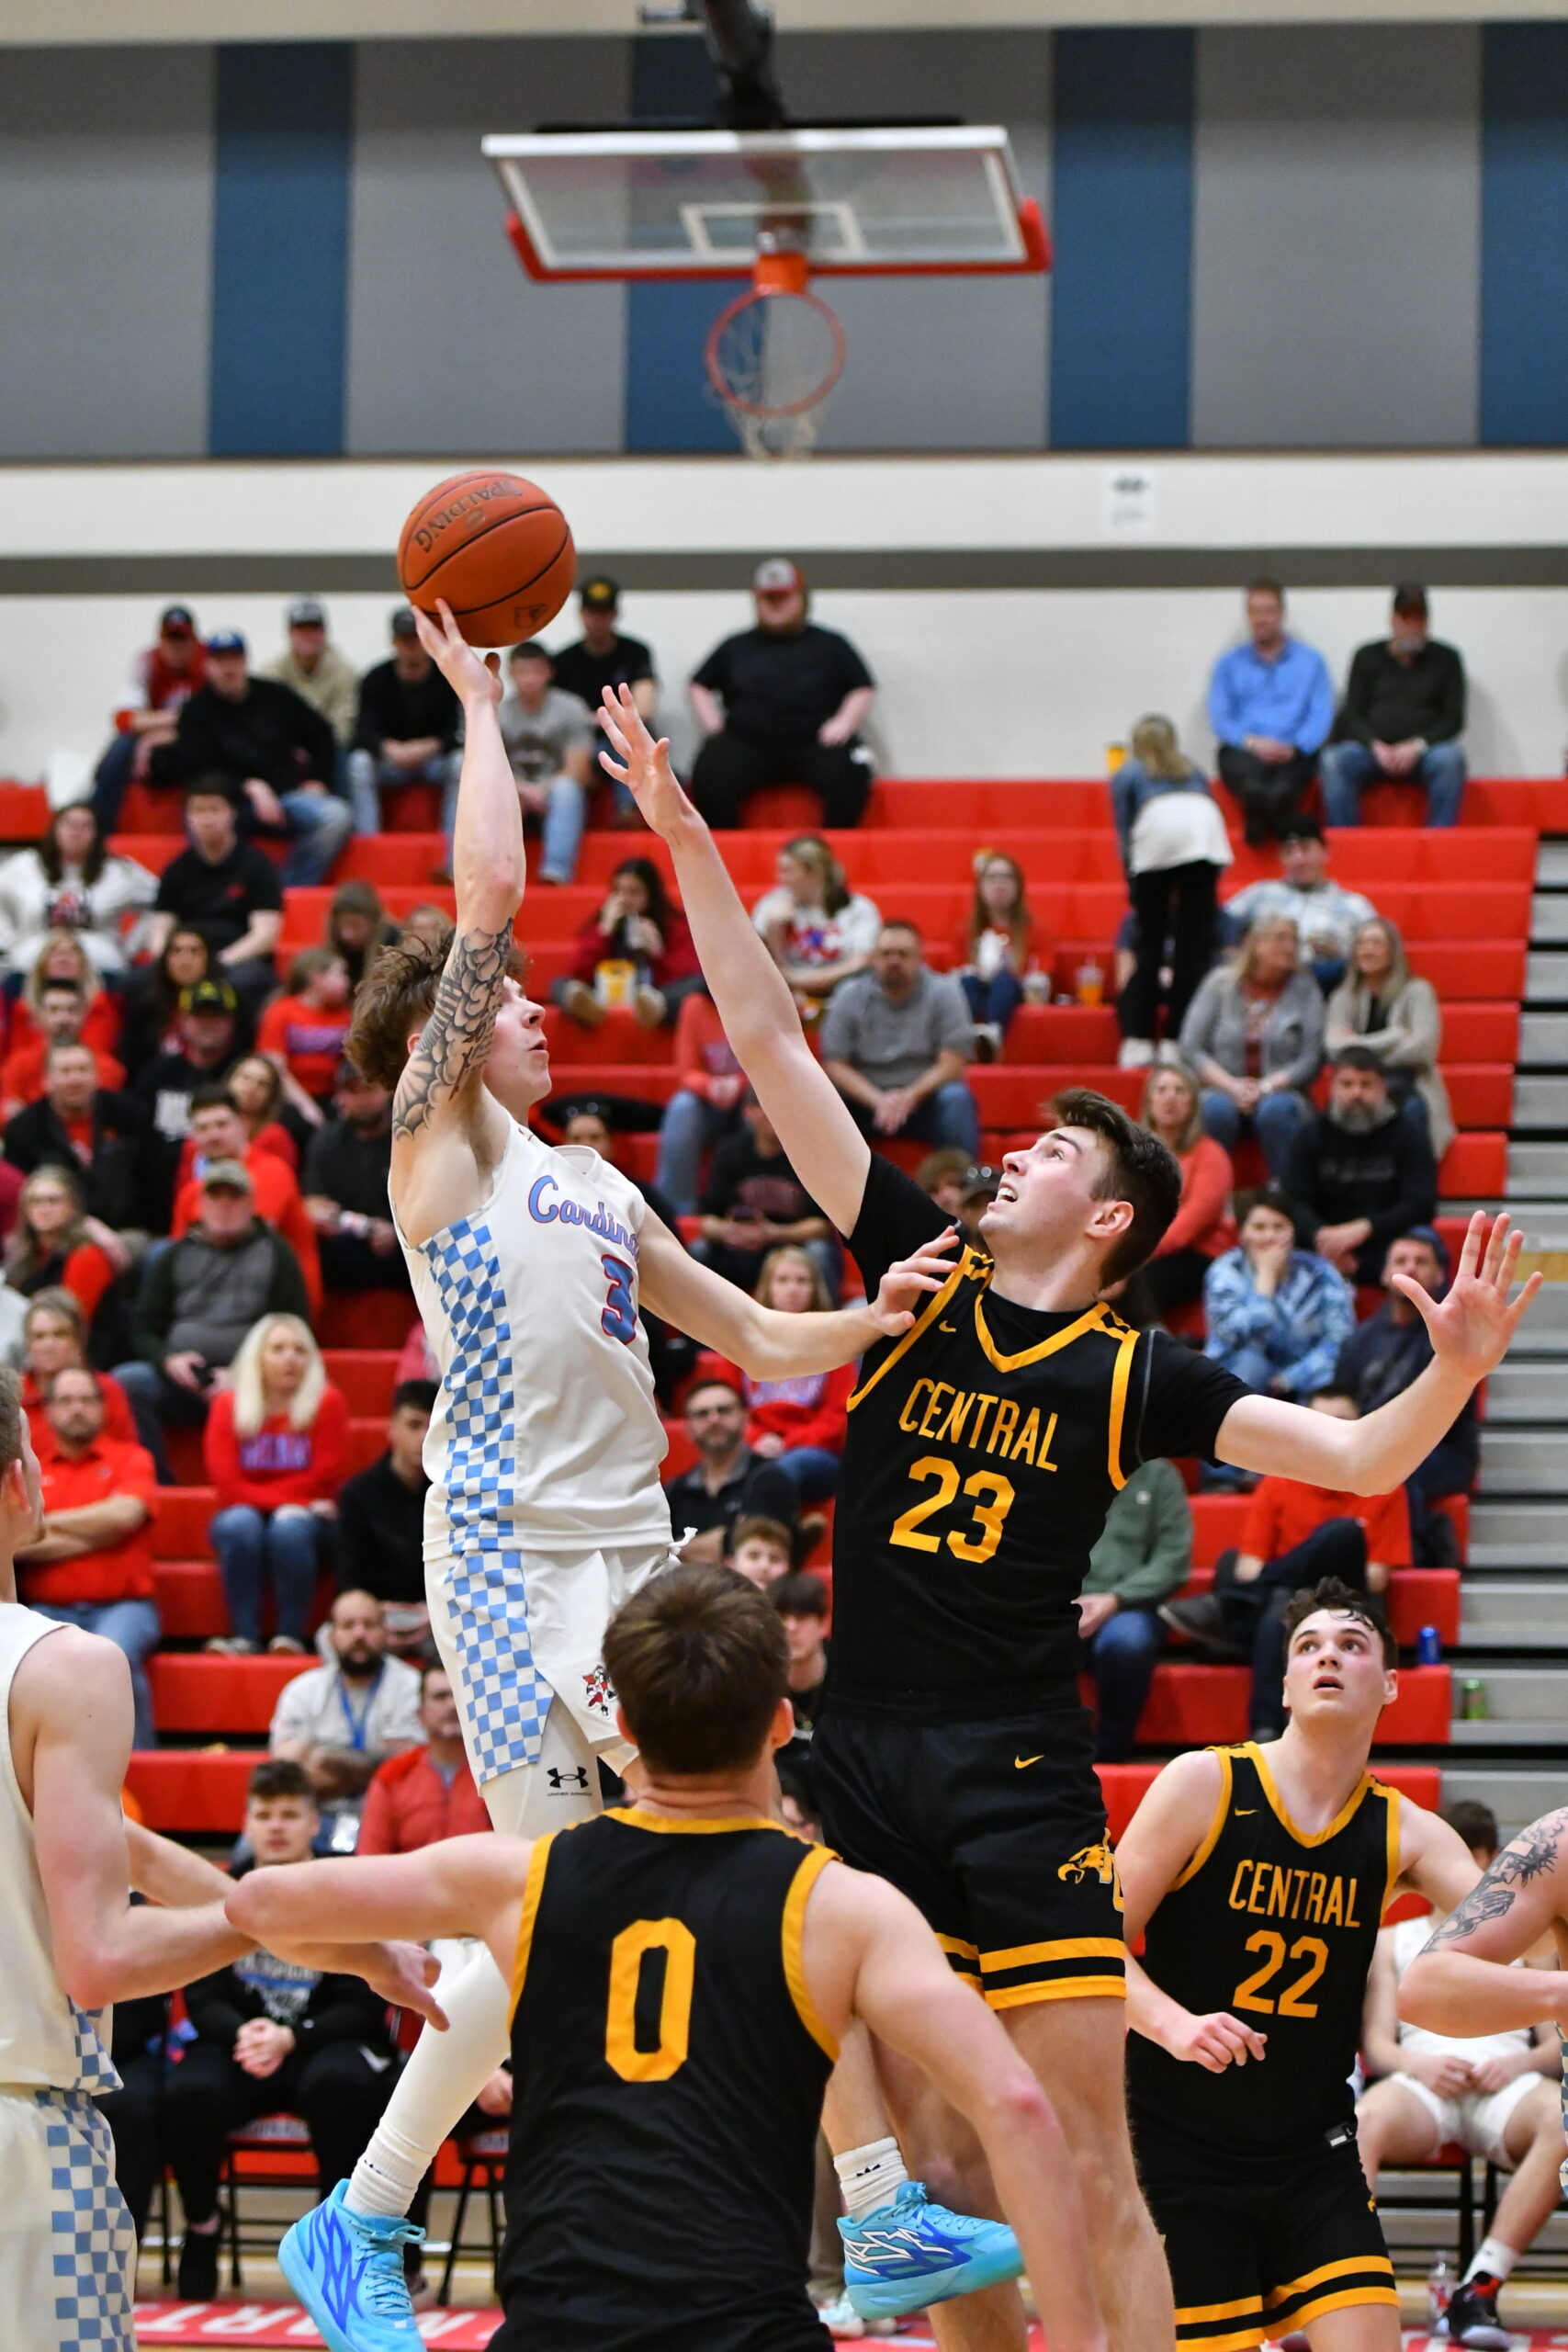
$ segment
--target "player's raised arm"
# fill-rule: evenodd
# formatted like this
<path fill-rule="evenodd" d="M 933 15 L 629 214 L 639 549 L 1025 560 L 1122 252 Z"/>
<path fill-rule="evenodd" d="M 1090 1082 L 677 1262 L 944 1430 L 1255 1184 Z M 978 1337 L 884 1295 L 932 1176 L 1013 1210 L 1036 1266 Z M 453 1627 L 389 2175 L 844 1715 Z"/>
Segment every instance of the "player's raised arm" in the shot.
<path fill-rule="evenodd" d="M 670 769 L 667 741 L 654 741 L 627 689 L 605 690 L 601 719 L 622 756 L 618 763 L 601 753 L 606 772 L 629 786 L 649 825 L 671 845 L 682 900 L 708 988 L 728 1037 L 806 1190 L 843 1234 L 852 1231 L 859 1216 L 870 1159 L 870 1148 L 807 1043 L 789 986 L 745 910 L 708 828 Z"/>
<path fill-rule="evenodd" d="M 345 1924 L 367 1942 L 408 1939 L 423 1942 L 437 1937 L 484 1937 L 510 1979 L 531 1846 L 527 1842 L 488 1833 L 447 1839 L 408 1855 L 311 1861 L 255 1871 L 229 1888 L 228 1917 L 250 1939 L 277 1950 L 340 1942 Z"/>
<path fill-rule="evenodd" d="M 1532 1824 L 1501 1851 L 1407 1969 L 1398 1989 L 1399 2015 L 1418 2027 L 1453 2037 L 1483 2035 L 1547 2023 L 1568 2025 L 1568 1971 L 1514 1967 L 1548 1931 L 1568 1922 L 1568 1808 L 1560 1808 Z"/>
<path fill-rule="evenodd" d="M 1152 1915 L 1202 1847 L 1224 1792 L 1220 1761 L 1211 1750 L 1194 1750 L 1175 1759 L 1161 1771 L 1145 1793 L 1116 1849 L 1117 1871 L 1123 1896 L 1123 1932 L 1129 1947 L 1141 1938 Z M 1266 2036 L 1225 2012 L 1195 2015 L 1155 1984 L 1129 1950 L 1127 1961 L 1128 2027 L 1161 2045 L 1172 2056 L 1215 2072 L 1266 2056 Z"/>
<path fill-rule="evenodd" d="M 1456 1277 L 1439 1303 L 1409 1275 L 1396 1274 L 1393 1280 L 1422 1315 L 1431 1339 L 1435 1356 L 1411 1386 L 1359 1420 L 1346 1422 L 1276 1398 L 1251 1396 L 1234 1404 L 1221 1425 L 1216 1449 L 1219 1460 L 1236 1467 L 1366 1495 L 1388 1493 L 1404 1482 L 1446 1434 L 1474 1388 L 1500 1362 L 1542 1280 L 1534 1272 L 1513 1301 L 1509 1296 L 1523 1238 L 1502 1214 L 1492 1223 L 1480 1211 L 1471 1219 Z"/>

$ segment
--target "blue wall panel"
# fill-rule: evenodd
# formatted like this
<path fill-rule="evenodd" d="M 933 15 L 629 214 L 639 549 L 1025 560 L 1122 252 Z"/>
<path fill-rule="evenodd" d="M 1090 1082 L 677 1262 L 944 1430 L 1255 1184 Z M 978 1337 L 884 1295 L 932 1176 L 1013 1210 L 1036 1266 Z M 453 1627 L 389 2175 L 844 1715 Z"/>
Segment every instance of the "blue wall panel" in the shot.
<path fill-rule="evenodd" d="M 632 452 L 733 451 L 736 437 L 706 379 L 703 346 L 713 321 L 744 281 L 629 284 L 627 290 L 626 413 L 626 447 Z M 701 37 L 655 34 L 636 37 L 631 47 L 632 116 L 652 124 L 673 117 L 712 121 L 717 95 L 715 73 Z"/>
<path fill-rule="evenodd" d="M 1491 24 L 1483 30 L 1483 98 L 1481 277 L 1481 441 L 1487 444 L 1540 446 L 1568 444 L 1568 26 L 1561 22 Z"/>
<path fill-rule="evenodd" d="M 1180 447 L 1189 441 L 1192 233 L 1194 40 L 1189 29 L 1061 30 L 1055 47 L 1052 229 L 1054 246 L 1049 441 L 1060 448 Z"/>
<path fill-rule="evenodd" d="M 218 51 L 209 434 L 213 456 L 337 455 L 344 447 L 345 332 L 354 51 L 347 43 L 269 43 L 225 45 Z"/>

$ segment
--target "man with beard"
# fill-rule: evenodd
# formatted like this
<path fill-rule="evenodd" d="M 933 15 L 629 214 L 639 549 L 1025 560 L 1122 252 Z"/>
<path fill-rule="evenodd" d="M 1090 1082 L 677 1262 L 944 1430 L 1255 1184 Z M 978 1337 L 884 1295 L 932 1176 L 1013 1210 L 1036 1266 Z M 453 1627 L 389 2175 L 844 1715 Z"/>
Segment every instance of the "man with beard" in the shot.
<path fill-rule="evenodd" d="M 1348 1044 L 1335 1057 L 1328 1104 L 1290 1144 L 1280 1173 L 1281 1189 L 1290 1196 L 1303 1238 L 1352 1282 L 1370 1285 L 1380 1281 L 1389 1243 L 1398 1236 L 1429 1222 L 1436 1209 L 1437 1170 L 1426 1131 L 1402 1115 L 1392 1101 L 1381 1060 L 1368 1046 Z"/>

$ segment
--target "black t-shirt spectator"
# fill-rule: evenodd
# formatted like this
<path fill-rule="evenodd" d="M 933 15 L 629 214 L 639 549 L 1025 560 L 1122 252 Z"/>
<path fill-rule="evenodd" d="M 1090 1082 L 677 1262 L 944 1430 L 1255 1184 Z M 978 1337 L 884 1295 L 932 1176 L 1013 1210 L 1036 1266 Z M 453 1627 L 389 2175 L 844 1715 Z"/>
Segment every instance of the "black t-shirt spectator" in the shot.
<path fill-rule="evenodd" d="M 370 669 L 361 682 L 355 746 L 378 755 L 386 740 L 401 742 L 434 737 L 445 752 L 456 747 L 461 732 L 461 707 L 450 685 L 433 665 L 422 680 L 407 681 L 399 673 L 395 661 L 390 659 Z"/>
<path fill-rule="evenodd" d="M 214 773 L 221 774 L 236 788 L 250 778 L 261 778 L 281 795 L 310 780 L 331 786 L 336 763 L 336 742 L 327 720 L 290 687 L 276 680 L 252 676 L 238 702 L 221 695 L 209 684 L 197 689 L 180 707 L 175 741 L 153 752 L 150 772 L 157 781 L 183 782 Z"/>
<path fill-rule="evenodd" d="M 742 1221 L 752 1219 L 783 1226 L 821 1216 L 823 1213 L 804 1189 L 782 1149 L 771 1159 L 762 1157 L 750 1126 L 722 1140 L 716 1148 L 701 1204 L 704 1215 Z"/>
<path fill-rule="evenodd" d="M 708 1492 L 700 1463 L 664 1486 L 677 1546 L 691 1533 L 703 1533 L 716 1526 L 724 1527 L 727 1550 L 730 1532 L 739 1517 L 756 1515 L 773 1519 L 793 1529 L 798 1517 L 799 1502 L 793 1480 L 773 1464 L 755 1455 L 749 1447 L 742 1449 L 735 1474 L 715 1495 Z"/>
<path fill-rule="evenodd" d="M 853 690 L 875 684 L 858 650 L 840 634 L 809 624 L 792 635 L 779 635 L 755 628 L 721 641 L 695 673 L 694 682 L 723 698 L 727 731 L 756 745 L 811 741 Z"/>
<path fill-rule="evenodd" d="M 1336 735 L 1363 742 L 1399 743 L 1420 739 L 1431 744 L 1451 741 L 1462 731 L 1465 718 L 1466 688 L 1462 660 L 1455 648 L 1431 639 L 1409 661 L 1395 656 L 1386 639 L 1359 647 L 1353 659 Z"/>
<path fill-rule="evenodd" d="M 305 1195 L 327 1198 L 344 1210 L 386 1221 L 389 1216 L 389 1183 L 392 1139 L 390 1130 L 366 1138 L 345 1121 L 332 1120 L 314 1132 L 308 1148 L 301 1189 Z"/>
<path fill-rule="evenodd" d="M 597 718 L 604 688 L 658 680 L 650 650 L 643 641 L 617 634 L 608 650 L 595 654 L 581 639 L 554 656 L 553 684 L 558 688 L 579 696 Z"/>
<path fill-rule="evenodd" d="M 128 1094 L 100 1089 L 95 1092 L 91 1110 L 92 1137 L 90 1158 L 83 1164 L 73 1139 L 46 1096 L 28 1105 L 9 1121 L 4 1141 L 4 1157 L 26 1175 L 47 1164 L 73 1168 L 83 1187 L 85 1213 L 116 1228 L 143 1225 L 150 1206 L 143 1186 L 147 1114 L 141 1103 Z"/>
<path fill-rule="evenodd" d="M 393 1472 L 389 1452 L 345 1483 L 338 1493 L 336 1585 L 339 1591 L 366 1590 L 385 1603 L 415 1604 L 424 1601 L 423 1523 L 427 1479 L 412 1489 Z"/>
<path fill-rule="evenodd" d="M 281 910 L 283 902 L 276 867 L 258 847 L 241 840 L 224 859 L 213 864 L 188 846 L 164 870 L 154 908 L 199 931 L 216 954 L 243 937 L 255 910 Z"/>

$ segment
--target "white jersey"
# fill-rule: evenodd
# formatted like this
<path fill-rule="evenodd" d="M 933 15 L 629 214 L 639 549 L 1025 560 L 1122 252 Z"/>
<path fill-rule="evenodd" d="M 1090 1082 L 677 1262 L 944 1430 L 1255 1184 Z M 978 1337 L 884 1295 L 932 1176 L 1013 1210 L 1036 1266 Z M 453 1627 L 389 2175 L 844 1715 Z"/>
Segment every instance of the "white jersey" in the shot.
<path fill-rule="evenodd" d="M 0 2090 L 36 2087 L 98 2093 L 120 2087 L 108 2051 L 108 2012 L 85 2013 L 69 1999 L 58 1979 L 47 1905 L 38 1864 L 32 1818 L 22 1796 L 12 1757 L 9 1712 L 11 1685 L 17 1668 L 35 1643 L 60 1631 L 57 1623 L 15 1602 L 0 1602 Z"/>
<path fill-rule="evenodd" d="M 488 1198 L 476 1212 L 414 1247 L 399 1234 L 442 1376 L 423 1456 L 432 1485 L 425 1515 L 425 1558 L 504 1550 L 570 1553 L 669 1544 L 671 1526 L 659 1476 L 667 1447 L 638 1314 L 637 1239 L 646 1204 L 633 1183 L 586 1147 L 550 1147 L 514 1123 Z"/>
<path fill-rule="evenodd" d="M 1400 2048 L 1430 2051 L 1473 2060 L 1511 2053 L 1534 2045 L 1529 2029 L 1511 2030 L 1481 2036 L 1457 2037 L 1438 2034 L 1401 2020 L 1398 2030 Z M 1411 1962 L 1428 1942 L 1438 1922 L 1431 1914 L 1399 1921 L 1393 1929 L 1396 1984 Z"/>

